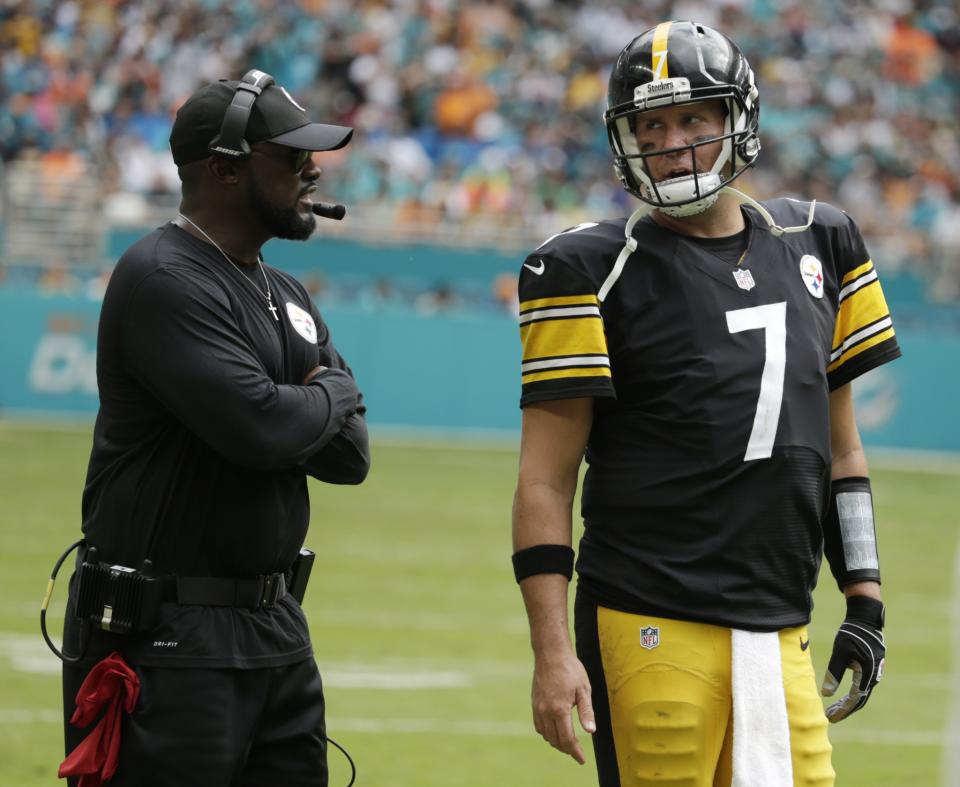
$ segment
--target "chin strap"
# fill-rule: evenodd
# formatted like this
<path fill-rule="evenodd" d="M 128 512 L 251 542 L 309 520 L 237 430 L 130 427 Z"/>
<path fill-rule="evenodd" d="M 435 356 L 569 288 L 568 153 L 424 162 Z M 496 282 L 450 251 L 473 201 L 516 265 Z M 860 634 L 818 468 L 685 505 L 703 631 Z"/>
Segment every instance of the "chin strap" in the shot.
<path fill-rule="evenodd" d="M 775 223 L 772 216 L 760 203 L 741 191 L 729 186 L 725 186 L 721 191 L 730 192 L 741 204 L 745 203 L 748 204 L 757 210 L 768 225 L 771 233 L 778 237 L 784 234 L 789 233 L 801 232 L 807 230 L 813 223 L 816 204 L 816 200 L 811 201 L 809 209 L 807 222 L 805 224 L 791 227 L 781 227 Z"/>
<path fill-rule="evenodd" d="M 637 248 L 638 244 L 632 233 L 635 224 L 646 215 L 653 211 L 653 207 L 645 203 L 634 211 L 628 219 L 625 226 L 625 243 L 610 273 L 598 291 L 598 300 L 602 303 L 620 276 L 628 258 Z"/>
<path fill-rule="evenodd" d="M 598 291 L 598 300 L 602 303 L 621 275 L 628 258 L 638 247 L 637 241 L 632 234 L 634 227 L 639 220 L 656 209 L 645 202 L 629 216 L 625 226 L 625 242 L 610 273 Z M 779 237 L 785 234 L 806 231 L 813 223 L 816 204 L 816 200 L 811 201 L 806 224 L 789 227 L 782 227 L 776 224 L 772 216 L 763 205 L 746 194 L 729 186 L 725 187 L 719 191 L 731 193 L 738 202 L 748 204 L 757 210 L 768 225 L 770 232 L 775 236 Z"/>

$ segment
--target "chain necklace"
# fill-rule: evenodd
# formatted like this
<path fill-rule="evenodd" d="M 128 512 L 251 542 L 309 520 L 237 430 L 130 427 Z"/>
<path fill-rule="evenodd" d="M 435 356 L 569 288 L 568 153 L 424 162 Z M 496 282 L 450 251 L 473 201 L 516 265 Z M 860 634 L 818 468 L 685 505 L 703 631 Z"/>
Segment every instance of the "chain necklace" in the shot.
<path fill-rule="evenodd" d="M 217 249 L 221 254 L 251 285 L 259 295 L 266 298 L 268 304 L 267 308 L 272 313 L 274 320 L 279 321 L 277 313 L 277 307 L 273 304 L 271 291 L 268 278 L 265 273 L 262 258 L 258 253 L 258 263 L 266 288 L 266 294 L 264 294 L 255 283 L 237 264 L 202 228 L 189 218 L 182 213 L 178 213 L 178 216 L 187 222 L 203 235 L 203 237 Z"/>

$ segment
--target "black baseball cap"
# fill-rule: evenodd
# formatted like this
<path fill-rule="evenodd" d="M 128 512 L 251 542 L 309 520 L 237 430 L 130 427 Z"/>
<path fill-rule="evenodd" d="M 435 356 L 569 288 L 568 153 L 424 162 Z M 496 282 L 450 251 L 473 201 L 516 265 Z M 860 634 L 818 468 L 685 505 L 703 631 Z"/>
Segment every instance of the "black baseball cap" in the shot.
<path fill-rule="evenodd" d="M 308 151 L 325 151 L 339 149 L 349 142 L 353 132 L 353 128 L 311 122 L 305 109 L 297 103 L 283 87 L 273 84 L 262 90 L 252 106 L 244 135 L 248 144 L 268 141 L 275 144 Z M 239 81 L 223 81 L 202 86 L 178 109 L 170 136 L 170 144 L 175 164 L 180 166 L 209 157 L 211 153 L 208 147 L 211 141 L 220 134 L 225 114 L 230 106 Z"/>

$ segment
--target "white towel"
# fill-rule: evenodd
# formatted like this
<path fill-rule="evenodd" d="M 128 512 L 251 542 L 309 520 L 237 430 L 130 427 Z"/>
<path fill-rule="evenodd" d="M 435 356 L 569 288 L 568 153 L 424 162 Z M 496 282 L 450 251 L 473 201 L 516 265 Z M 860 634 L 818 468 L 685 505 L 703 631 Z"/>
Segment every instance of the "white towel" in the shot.
<path fill-rule="evenodd" d="M 788 723 L 782 672 L 779 637 L 777 632 L 758 633 L 732 629 L 733 754 L 733 787 L 792 787 L 793 782 Z"/>

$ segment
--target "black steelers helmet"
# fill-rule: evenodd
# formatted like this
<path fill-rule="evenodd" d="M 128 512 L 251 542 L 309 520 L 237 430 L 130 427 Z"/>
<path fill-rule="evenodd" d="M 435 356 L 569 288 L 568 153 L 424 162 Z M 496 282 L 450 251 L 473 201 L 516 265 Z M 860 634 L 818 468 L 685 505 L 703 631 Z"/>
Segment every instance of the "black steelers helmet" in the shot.
<path fill-rule="evenodd" d="M 670 215 L 683 216 L 703 212 L 715 202 L 719 192 L 755 162 L 760 150 L 758 135 L 759 101 L 753 71 L 740 49 L 724 35 L 706 26 L 688 21 L 674 21 L 661 23 L 632 40 L 621 52 L 612 70 L 608 91 L 608 108 L 604 115 L 616 173 L 626 190 L 640 199 Z M 722 135 L 671 150 L 691 149 L 694 165 L 694 174 L 653 183 L 646 161 L 648 157 L 666 152 L 640 153 L 634 133 L 638 114 L 651 109 L 714 99 L 724 100 L 726 107 L 725 129 Z M 719 141 L 723 142 L 720 155 L 709 170 L 701 169 L 698 159 L 698 148 Z"/>

